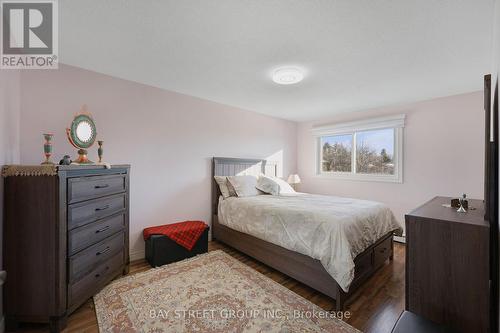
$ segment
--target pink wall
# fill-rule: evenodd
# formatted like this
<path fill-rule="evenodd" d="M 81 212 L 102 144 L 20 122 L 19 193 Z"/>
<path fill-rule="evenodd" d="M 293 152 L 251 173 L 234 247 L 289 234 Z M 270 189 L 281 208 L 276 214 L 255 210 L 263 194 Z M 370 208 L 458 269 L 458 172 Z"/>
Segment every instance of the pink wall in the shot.
<path fill-rule="evenodd" d="M 303 182 L 298 189 L 302 191 L 383 201 L 392 208 L 398 218 L 402 223 L 404 214 L 435 195 L 456 196 L 464 192 L 475 198 L 483 198 L 483 131 L 482 92 L 469 93 L 396 107 L 390 107 L 342 115 L 321 121 L 296 124 L 204 100 L 151 87 L 64 65 L 57 71 L 24 71 L 21 75 L 21 134 L 20 147 L 22 163 L 36 164 L 43 160 L 41 132 L 50 131 L 55 133 L 54 148 L 54 161 L 67 153 L 74 157 L 75 150 L 67 141 L 64 130 L 83 103 L 87 104 L 97 123 L 99 138 L 104 140 L 105 159 L 112 163 L 130 163 L 132 167 L 131 190 L 131 251 L 134 259 L 143 255 L 142 229 L 147 226 L 187 219 L 210 220 L 210 157 L 217 156 L 270 158 L 279 161 L 284 176 L 298 169 Z M 400 113 L 407 114 L 404 148 L 404 184 L 345 181 L 315 177 L 315 141 L 310 131 L 313 125 L 321 125 Z M 96 159 L 96 147 L 91 150 L 90 158 Z"/>
<path fill-rule="evenodd" d="M 19 161 L 19 128 L 20 106 L 20 71 L 4 70 L 0 74 L 0 165 L 7 163 L 11 163 Z"/>
<path fill-rule="evenodd" d="M 59 160 L 65 153 L 75 157 L 76 151 L 68 142 L 65 136 L 65 129 L 83 104 L 87 104 L 97 124 L 98 138 L 104 140 L 104 153 L 106 162 L 131 164 L 131 254 L 133 259 L 143 256 L 144 246 L 141 236 L 144 227 L 188 219 L 201 219 L 210 222 L 211 168 L 211 156 L 271 158 L 280 162 L 283 176 L 296 170 L 296 124 L 204 100 L 68 66 L 61 65 L 59 70 L 23 71 L 21 78 L 21 163 L 36 164 L 42 162 L 42 133 L 47 131 L 55 133 L 54 146 L 54 160 Z M 90 149 L 90 158 L 96 160 L 97 146 Z"/>
<path fill-rule="evenodd" d="M 483 92 L 476 92 L 442 98 L 395 107 L 389 107 L 342 115 L 324 121 L 301 123 L 298 128 L 297 150 L 298 160 L 298 171 L 303 181 L 299 189 L 306 192 L 343 196 L 380 201 L 386 203 L 392 209 L 399 221 L 404 222 L 404 214 L 436 195 L 455 196 L 466 193 L 473 198 L 483 199 L 484 151 L 484 125 Z M 407 117 L 404 132 L 404 184 L 340 180 L 315 176 L 315 142 L 310 129 L 315 125 L 323 125 L 400 113 L 405 113 Z"/>

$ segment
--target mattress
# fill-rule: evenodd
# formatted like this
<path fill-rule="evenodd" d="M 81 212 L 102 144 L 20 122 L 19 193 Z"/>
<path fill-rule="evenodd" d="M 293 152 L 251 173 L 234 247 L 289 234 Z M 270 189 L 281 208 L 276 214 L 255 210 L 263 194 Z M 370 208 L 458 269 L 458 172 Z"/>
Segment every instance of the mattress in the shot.
<path fill-rule="evenodd" d="M 231 197 L 219 200 L 218 215 L 220 223 L 230 228 L 253 236 L 282 247 L 311 257 L 320 261 L 327 271 L 346 293 L 354 277 L 354 258 L 383 236 L 391 231 L 400 232 L 402 227 L 395 218 L 391 210 L 385 205 L 378 202 L 331 196 L 297 193 L 295 194 L 275 196 L 269 195 L 261 195 L 249 197 Z"/>

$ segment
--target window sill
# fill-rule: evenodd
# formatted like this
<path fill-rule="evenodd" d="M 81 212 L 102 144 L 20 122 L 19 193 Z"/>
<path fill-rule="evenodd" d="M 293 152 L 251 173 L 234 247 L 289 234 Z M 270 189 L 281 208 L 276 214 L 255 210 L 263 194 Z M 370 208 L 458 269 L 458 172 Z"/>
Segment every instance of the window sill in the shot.
<path fill-rule="evenodd" d="M 317 178 L 330 179 L 352 181 L 378 182 L 399 183 L 403 183 L 402 177 L 395 175 L 388 176 L 384 175 L 355 174 L 349 173 L 320 173 L 315 175 Z"/>

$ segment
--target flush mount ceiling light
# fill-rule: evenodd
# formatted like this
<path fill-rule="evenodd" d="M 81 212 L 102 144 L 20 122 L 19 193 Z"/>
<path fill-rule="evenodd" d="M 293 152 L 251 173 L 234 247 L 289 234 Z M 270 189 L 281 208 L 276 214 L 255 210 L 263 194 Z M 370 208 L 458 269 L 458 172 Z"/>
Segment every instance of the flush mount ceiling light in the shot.
<path fill-rule="evenodd" d="M 273 81 L 278 84 L 288 85 L 297 83 L 303 80 L 304 76 L 303 72 L 299 69 L 295 67 L 283 67 L 275 70 L 273 74 Z"/>

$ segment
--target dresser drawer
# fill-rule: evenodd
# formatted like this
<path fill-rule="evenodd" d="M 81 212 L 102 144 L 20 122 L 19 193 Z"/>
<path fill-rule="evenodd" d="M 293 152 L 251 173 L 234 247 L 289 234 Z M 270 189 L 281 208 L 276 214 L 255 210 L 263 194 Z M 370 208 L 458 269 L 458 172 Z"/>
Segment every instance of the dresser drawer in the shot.
<path fill-rule="evenodd" d="M 96 268 L 97 266 L 106 261 L 116 253 L 124 250 L 124 233 L 121 232 L 108 238 L 74 255 L 69 258 L 69 273 L 68 273 L 70 282 L 76 281 L 80 278 Z"/>
<path fill-rule="evenodd" d="M 68 234 L 68 253 L 71 255 L 116 233 L 124 228 L 125 224 L 125 214 L 120 214 L 103 219 L 72 230 Z"/>
<path fill-rule="evenodd" d="M 126 190 L 126 175 L 118 174 L 120 175 L 86 177 L 70 178 L 68 180 L 68 202 L 69 204 L 82 201 L 118 193 L 125 192 Z"/>
<path fill-rule="evenodd" d="M 69 285 L 68 288 L 68 301 L 69 307 L 80 304 L 97 293 L 100 289 L 118 274 L 124 263 L 123 260 L 123 250 L 114 255 L 107 261 L 90 272 L 78 281 Z"/>
<path fill-rule="evenodd" d="M 392 251 L 392 237 L 390 237 L 385 240 L 376 246 L 374 248 L 374 261 L 373 266 L 376 268 L 383 264 L 390 256 Z"/>
<path fill-rule="evenodd" d="M 68 206 L 68 231 L 76 228 L 104 218 L 113 215 L 126 209 L 126 198 L 125 194 L 124 194 L 88 201 Z"/>

